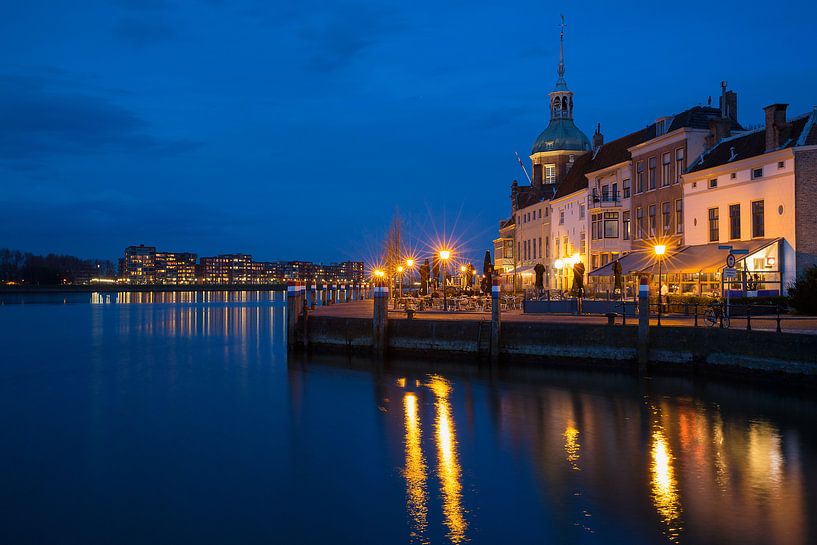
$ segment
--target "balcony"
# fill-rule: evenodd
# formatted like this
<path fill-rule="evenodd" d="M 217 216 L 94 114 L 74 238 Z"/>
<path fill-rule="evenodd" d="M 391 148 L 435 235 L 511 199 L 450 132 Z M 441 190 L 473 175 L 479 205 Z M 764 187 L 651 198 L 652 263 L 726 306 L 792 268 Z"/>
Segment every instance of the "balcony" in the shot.
<path fill-rule="evenodd" d="M 599 192 L 596 190 L 592 190 L 592 194 L 588 196 L 588 209 L 607 208 L 618 207 L 622 206 L 621 194 L 618 191 L 614 192 Z"/>

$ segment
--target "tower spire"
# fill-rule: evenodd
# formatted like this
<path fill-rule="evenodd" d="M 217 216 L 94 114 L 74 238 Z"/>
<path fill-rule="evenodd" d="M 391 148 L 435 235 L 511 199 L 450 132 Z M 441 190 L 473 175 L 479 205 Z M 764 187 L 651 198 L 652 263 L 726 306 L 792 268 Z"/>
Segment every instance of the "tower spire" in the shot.
<path fill-rule="evenodd" d="M 564 65 L 564 50 L 563 46 L 564 32 L 566 25 L 564 21 L 564 16 L 562 13 L 561 17 L 560 30 L 560 52 L 559 63 L 557 72 L 559 77 L 559 83 L 564 81 L 565 66 Z"/>

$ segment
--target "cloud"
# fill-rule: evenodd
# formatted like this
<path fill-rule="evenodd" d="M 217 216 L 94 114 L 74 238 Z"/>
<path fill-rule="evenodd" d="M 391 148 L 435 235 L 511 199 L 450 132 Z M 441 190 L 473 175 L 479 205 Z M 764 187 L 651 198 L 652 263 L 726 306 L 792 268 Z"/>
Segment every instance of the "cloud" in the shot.
<path fill-rule="evenodd" d="M 149 45 L 156 43 L 168 41 L 176 37 L 177 33 L 174 27 L 167 23 L 158 19 L 154 16 L 147 18 L 127 16 L 120 19 L 112 30 L 114 35 L 125 42 L 138 47 Z"/>
<path fill-rule="evenodd" d="M 59 81 L 37 76 L 0 74 L 0 159 L 17 161 L 21 168 L 31 168 L 38 159 L 55 154 L 86 155 L 110 152 L 160 154 L 175 154 L 198 146 L 195 142 L 166 140 L 150 135 L 148 124 L 134 112 L 111 102 L 106 97 L 66 89 Z"/>
<path fill-rule="evenodd" d="M 393 8 L 382 6 L 352 4 L 328 11 L 318 12 L 320 14 L 303 22 L 298 29 L 298 34 L 308 47 L 308 66 L 318 70 L 333 70 L 349 64 L 362 55 L 365 51 L 386 40 L 388 36 L 404 28 L 404 23 L 398 11 Z"/>

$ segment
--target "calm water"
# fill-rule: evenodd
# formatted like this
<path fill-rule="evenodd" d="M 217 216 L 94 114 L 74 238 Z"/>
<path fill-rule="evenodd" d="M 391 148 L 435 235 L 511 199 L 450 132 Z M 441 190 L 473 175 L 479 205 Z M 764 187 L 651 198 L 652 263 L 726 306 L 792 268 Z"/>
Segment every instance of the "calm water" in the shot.
<path fill-rule="evenodd" d="M 282 342 L 284 308 L 270 293 L 99 297 L 83 295 L 16 298 L 0 306 L 0 542 L 13 544 L 214 543 L 339 543 L 800 544 L 817 543 L 815 403 L 800 397 L 751 388 L 667 378 L 639 381 L 627 375 L 517 369 L 491 374 L 474 366 L 393 361 L 379 367 L 364 360 L 324 357 L 288 361 Z"/>

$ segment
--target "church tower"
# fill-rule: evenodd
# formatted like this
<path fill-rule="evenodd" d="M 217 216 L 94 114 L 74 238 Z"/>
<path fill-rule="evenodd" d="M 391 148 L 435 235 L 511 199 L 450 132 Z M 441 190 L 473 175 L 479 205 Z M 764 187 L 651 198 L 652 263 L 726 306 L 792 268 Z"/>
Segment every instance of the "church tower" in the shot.
<path fill-rule="evenodd" d="M 560 35 L 560 53 L 557 71 L 558 77 L 554 90 L 549 93 L 550 121 L 547 127 L 538 137 L 533 145 L 530 157 L 533 165 L 533 185 L 540 188 L 555 189 L 555 185 L 563 179 L 577 157 L 592 150 L 589 139 L 573 122 L 573 93 L 569 89 L 565 80 L 564 45 L 564 30 L 566 26 L 562 15 Z"/>

